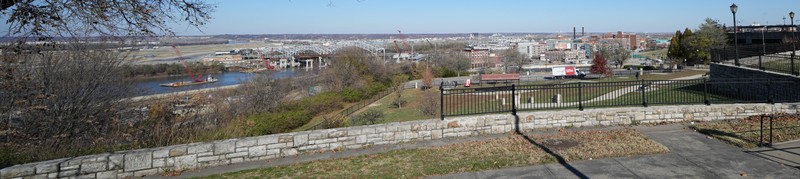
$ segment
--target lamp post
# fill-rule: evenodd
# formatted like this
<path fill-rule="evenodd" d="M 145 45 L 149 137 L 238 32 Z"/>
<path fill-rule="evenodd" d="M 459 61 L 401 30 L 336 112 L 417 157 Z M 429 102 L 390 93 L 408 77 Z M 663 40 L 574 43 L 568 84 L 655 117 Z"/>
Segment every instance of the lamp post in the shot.
<path fill-rule="evenodd" d="M 738 7 L 735 3 L 730 6 L 730 9 L 733 15 L 734 27 L 734 32 L 735 50 L 735 64 L 736 66 L 740 66 L 739 60 L 738 47 L 738 32 L 736 20 L 736 13 L 738 9 Z"/>
<path fill-rule="evenodd" d="M 792 56 L 790 60 L 792 67 L 792 75 L 797 75 L 797 72 L 795 72 L 794 67 L 794 62 L 795 52 L 793 51 L 797 51 L 795 48 L 794 43 L 795 39 L 794 38 L 794 34 L 796 33 L 794 29 L 794 11 L 790 12 L 789 13 L 789 20 L 792 25 L 792 27 L 788 29 L 792 34 Z"/>

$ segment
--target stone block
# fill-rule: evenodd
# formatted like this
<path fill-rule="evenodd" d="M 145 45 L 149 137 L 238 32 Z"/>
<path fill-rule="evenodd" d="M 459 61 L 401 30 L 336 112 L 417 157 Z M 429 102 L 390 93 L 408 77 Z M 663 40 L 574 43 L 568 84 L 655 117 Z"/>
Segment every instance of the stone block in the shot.
<path fill-rule="evenodd" d="M 268 149 L 267 151 L 267 155 L 273 155 L 280 154 L 281 149 L 280 151 L 280 149 Z"/>
<path fill-rule="evenodd" d="M 435 129 L 437 130 L 432 130 L 431 137 L 433 139 L 438 139 L 443 137 L 443 130 L 439 129 Z"/>
<path fill-rule="evenodd" d="M 23 177 L 33 175 L 35 174 L 35 167 L 31 166 L 23 165 L 19 165 L 21 166 L 14 166 L 6 168 L 0 170 L 0 178 L 12 178 Z"/>
<path fill-rule="evenodd" d="M 257 144 L 260 145 L 266 145 L 278 143 L 278 141 L 279 137 L 277 136 L 271 135 L 269 136 L 263 136 L 258 138 L 258 140 Z"/>
<path fill-rule="evenodd" d="M 290 149 L 285 149 L 281 150 L 281 156 L 293 156 L 297 155 L 298 152 L 297 149 L 289 148 Z"/>
<path fill-rule="evenodd" d="M 153 151 L 153 158 L 164 158 L 169 157 L 169 152 L 170 150 L 165 148 L 163 149 L 161 149 Z"/>
<path fill-rule="evenodd" d="M 91 173 L 91 174 L 80 175 L 75 178 L 77 179 L 92 179 L 96 178 L 96 174 L 95 173 Z"/>
<path fill-rule="evenodd" d="M 244 148 L 253 146 L 257 145 L 258 139 L 254 138 L 246 138 L 248 139 L 243 139 L 236 141 L 236 148 Z"/>
<path fill-rule="evenodd" d="M 232 141 L 228 140 L 230 141 L 215 142 L 214 145 L 214 153 L 215 155 L 231 153 L 235 151 L 235 141 Z"/>
<path fill-rule="evenodd" d="M 158 168 L 167 166 L 167 159 L 169 158 L 164 158 L 160 159 L 153 159 L 153 166 L 154 168 Z M 171 158 L 170 160 L 172 160 Z"/>
<path fill-rule="evenodd" d="M 267 148 L 272 149 L 284 148 L 287 147 L 287 143 L 275 143 L 277 144 L 272 144 L 267 146 Z"/>
<path fill-rule="evenodd" d="M 497 134 L 504 133 L 504 127 L 502 126 L 492 126 L 492 132 L 493 134 Z"/>
<path fill-rule="evenodd" d="M 363 129 L 362 130 L 362 134 L 372 134 L 376 133 L 376 132 L 375 128 L 365 128 Z"/>
<path fill-rule="evenodd" d="M 81 164 L 80 173 L 90 173 L 102 171 L 106 170 L 107 163 L 105 162 L 89 162 Z"/>
<path fill-rule="evenodd" d="M 185 155 L 187 154 L 187 147 L 185 146 L 178 146 L 169 150 L 169 157 L 173 157 Z"/>
<path fill-rule="evenodd" d="M 182 170 L 191 169 L 197 166 L 197 157 L 194 155 L 186 155 L 184 156 L 175 157 L 174 160 L 174 166 L 173 164 L 175 170 Z"/>
<path fill-rule="evenodd" d="M 206 162 L 219 160 L 219 156 L 206 156 L 204 157 L 198 157 L 197 160 L 199 162 Z"/>
<path fill-rule="evenodd" d="M 226 154 L 224 158 L 230 159 L 239 157 L 243 157 L 248 155 L 248 152 L 238 152 L 234 153 Z"/>
<path fill-rule="evenodd" d="M 126 172 L 129 171 L 133 171 L 151 168 L 152 166 L 152 153 L 150 152 L 140 152 L 136 153 L 130 153 L 125 155 L 124 158 L 124 168 Z"/>
<path fill-rule="evenodd" d="M 395 140 L 395 134 L 391 132 L 386 132 L 388 133 L 382 133 L 381 136 L 382 137 L 384 141 L 388 141 Z"/>
<path fill-rule="evenodd" d="M 35 167 L 35 173 L 39 174 L 50 173 L 58 171 L 58 162 L 41 162 L 43 163 L 36 164 Z"/>
<path fill-rule="evenodd" d="M 63 170 L 58 173 L 58 178 L 64 178 L 69 177 L 76 176 L 78 172 L 78 170 Z M 3 178 L 5 178 L 4 176 Z"/>
<path fill-rule="evenodd" d="M 350 129 L 352 130 L 348 130 L 347 133 L 348 136 L 360 135 L 362 132 L 362 130 L 360 129 Z"/>
<path fill-rule="evenodd" d="M 367 142 L 367 136 L 365 135 L 360 135 L 356 137 L 356 143 L 361 144 L 363 144 Z"/>
<path fill-rule="evenodd" d="M 116 178 L 118 173 L 114 170 L 110 171 L 98 172 L 96 175 L 96 177 L 99 179 L 107 179 Z"/>
<path fill-rule="evenodd" d="M 250 147 L 248 152 L 250 157 L 258 157 L 262 156 L 267 155 L 267 150 L 266 146 L 253 146 L 255 147 Z"/>
<path fill-rule="evenodd" d="M 282 135 L 278 137 L 278 142 L 281 143 L 286 143 L 293 142 L 294 136 L 288 135 Z"/>
<path fill-rule="evenodd" d="M 149 169 L 145 170 L 137 171 L 133 172 L 133 176 L 136 177 L 142 177 L 150 175 L 155 175 L 159 173 L 159 170 L 157 169 Z"/>
<path fill-rule="evenodd" d="M 209 143 L 204 143 L 202 144 L 190 146 L 187 149 L 188 154 L 197 154 L 201 153 L 212 152 L 213 146 L 213 144 Z"/>
<path fill-rule="evenodd" d="M 108 168 L 111 170 L 116 170 L 123 169 L 124 163 L 124 154 L 113 154 L 108 157 Z"/>
<path fill-rule="evenodd" d="M 319 139 L 328 138 L 327 135 L 327 133 L 312 133 L 308 134 L 308 140 L 317 140 Z"/>

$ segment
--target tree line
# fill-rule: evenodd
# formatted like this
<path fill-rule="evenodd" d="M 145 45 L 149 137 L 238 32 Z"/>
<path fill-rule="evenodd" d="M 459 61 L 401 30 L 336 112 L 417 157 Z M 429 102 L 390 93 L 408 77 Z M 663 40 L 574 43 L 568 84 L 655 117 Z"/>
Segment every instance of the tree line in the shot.
<path fill-rule="evenodd" d="M 684 64 L 688 65 L 699 64 L 709 64 L 711 55 L 710 52 L 712 47 L 723 46 L 727 44 L 728 40 L 727 34 L 723 26 L 716 21 L 709 18 L 706 18 L 704 23 L 698 26 L 700 27 L 694 31 L 686 27 L 682 33 L 679 29 L 671 39 L 668 51 L 669 62 L 673 64 Z"/>

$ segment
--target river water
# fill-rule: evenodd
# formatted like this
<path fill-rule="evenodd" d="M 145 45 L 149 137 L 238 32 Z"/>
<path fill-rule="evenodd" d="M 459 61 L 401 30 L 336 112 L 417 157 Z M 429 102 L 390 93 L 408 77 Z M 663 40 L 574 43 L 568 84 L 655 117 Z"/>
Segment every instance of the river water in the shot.
<path fill-rule="evenodd" d="M 212 77 L 220 80 L 219 82 L 197 85 L 178 87 L 163 87 L 159 85 L 179 81 L 191 81 L 190 76 L 181 76 L 157 78 L 138 80 L 133 84 L 143 92 L 139 95 L 148 95 L 168 93 L 209 88 L 239 84 L 257 75 L 272 75 L 273 78 L 288 78 L 296 76 L 295 70 L 286 70 L 284 71 L 280 71 L 269 73 L 255 73 L 233 72 L 229 72 L 214 74 L 204 74 L 203 78 L 207 78 L 207 75 L 211 75 Z"/>

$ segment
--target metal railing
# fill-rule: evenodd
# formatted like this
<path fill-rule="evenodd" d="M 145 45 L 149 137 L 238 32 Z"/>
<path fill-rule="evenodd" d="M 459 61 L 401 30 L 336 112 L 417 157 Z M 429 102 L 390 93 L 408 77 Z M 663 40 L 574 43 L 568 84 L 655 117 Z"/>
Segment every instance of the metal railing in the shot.
<path fill-rule="evenodd" d="M 738 52 L 738 62 L 739 66 L 745 66 L 759 69 L 763 71 L 770 71 L 800 76 L 800 63 L 797 59 L 796 52 L 794 54 L 792 44 L 782 44 L 756 45 L 740 46 Z M 732 47 L 727 47 L 723 48 L 719 48 L 711 49 L 711 55 L 712 61 L 716 63 L 731 64 L 736 65 L 736 50 Z"/>
<path fill-rule="evenodd" d="M 800 80 L 740 79 L 718 80 L 696 79 L 694 80 L 647 80 L 612 82 L 582 82 L 555 84 L 533 85 L 520 85 L 468 88 L 448 88 L 445 84 L 440 89 L 440 104 L 441 118 L 452 116 L 509 112 L 513 113 L 528 110 L 577 109 L 634 106 L 689 104 L 706 104 L 753 103 L 800 102 Z"/>

